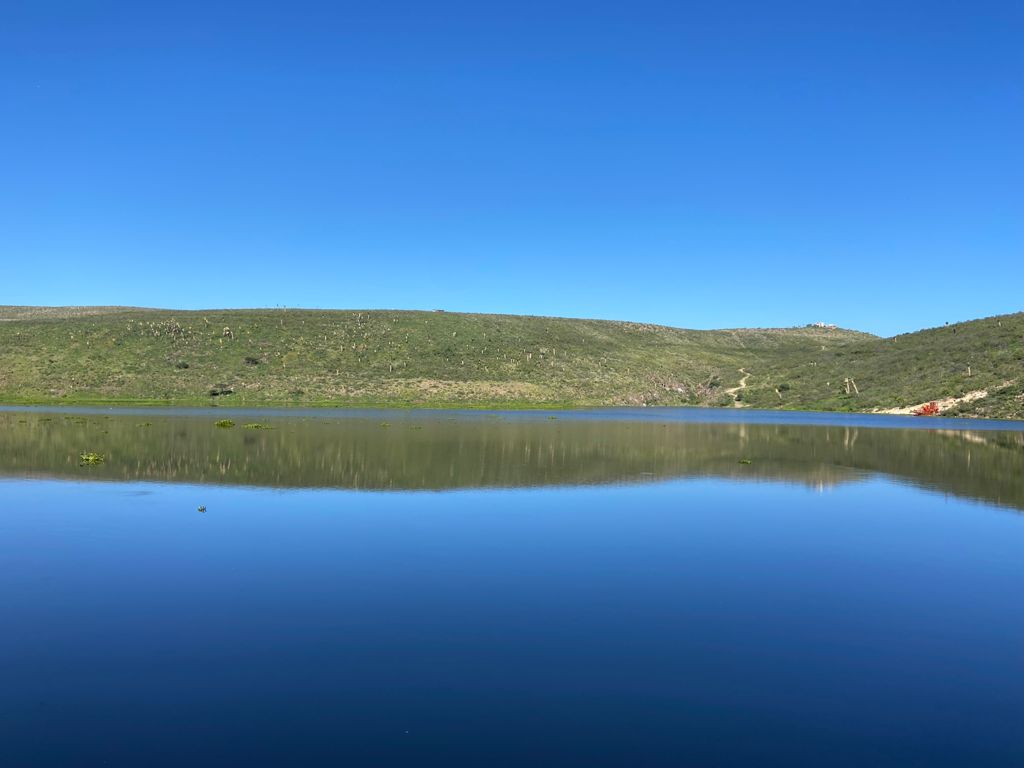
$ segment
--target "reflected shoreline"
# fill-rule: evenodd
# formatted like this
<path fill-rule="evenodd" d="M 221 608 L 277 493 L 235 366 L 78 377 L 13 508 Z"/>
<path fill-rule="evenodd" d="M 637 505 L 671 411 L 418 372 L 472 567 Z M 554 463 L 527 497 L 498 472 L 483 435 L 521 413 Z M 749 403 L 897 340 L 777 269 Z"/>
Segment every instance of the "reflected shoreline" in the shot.
<path fill-rule="evenodd" d="M 822 489 L 876 474 L 921 487 L 1024 511 L 1024 432 L 935 428 L 901 429 L 790 423 L 599 419 L 588 413 L 533 413 L 524 417 L 478 412 L 468 416 L 449 412 L 377 412 L 328 418 L 208 409 L 198 414 L 75 412 L 0 410 L 0 477 L 198 483 L 284 488 L 336 488 L 360 490 L 433 490 L 635 484 L 689 478 L 789 482 Z M 246 429 L 241 418 L 232 429 L 213 426 L 217 418 L 258 415 L 272 429 Z M 79 455 L 87 450 L 104 455 L 103 464 L 79 467 Z"/>

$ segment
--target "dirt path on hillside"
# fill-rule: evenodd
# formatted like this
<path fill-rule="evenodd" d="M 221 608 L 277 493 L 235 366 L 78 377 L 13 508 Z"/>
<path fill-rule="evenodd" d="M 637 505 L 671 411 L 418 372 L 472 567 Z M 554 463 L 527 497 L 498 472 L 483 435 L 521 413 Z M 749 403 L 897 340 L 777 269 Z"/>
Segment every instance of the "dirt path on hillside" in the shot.
<path fill-rule="evenodd" d="M 961 397 L 950 397 L 938 399 L 934 401 L 938 407 L 940 413 L 955 405 L 962 403 L 969 403 L 988 396 L 988 390 L 977 390 L 968 393 Z M 928 402 L 910 406 L 884 409 L 875 409 L 871 412 L 876 413 L 898 415 L 910 415 L 915 411 L 928 404 Z"/>
<path fill-rule="evenodd" d="M 729 388 L 723 390 L 734 398 L 734 407 L 744 407 L 744 405 L 737 397 L 738 393 L 747 386 L 747 381 L 751 374 L 747 372 L 742 368 L 737 369 L 743 375 L 737 387 Z"/>

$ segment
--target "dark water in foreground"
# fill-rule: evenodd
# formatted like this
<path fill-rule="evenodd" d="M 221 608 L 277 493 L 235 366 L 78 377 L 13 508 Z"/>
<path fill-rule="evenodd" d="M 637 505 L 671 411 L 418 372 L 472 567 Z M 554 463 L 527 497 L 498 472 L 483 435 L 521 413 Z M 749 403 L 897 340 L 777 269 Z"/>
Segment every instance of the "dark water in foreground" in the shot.
<path fill-rule="evenodd" d="M 192 414 L 0 411 L 0 765 L 516 765 L 1013 766 L 1024 761 L 1024 435 L 1019 426 L 928 423 L 852 419 L 800 424 L 801 417 L 724 415 L 717 423 L 706 413 L 581 414 L 232 414 L 219 409 Z M 105 455 L 101 466 L 78 466 L 85 450 Z M 216 429 L 212 421 L 229 416 L 235 428 Z M 257 420 L 274 429 L 244 429 Z"/>

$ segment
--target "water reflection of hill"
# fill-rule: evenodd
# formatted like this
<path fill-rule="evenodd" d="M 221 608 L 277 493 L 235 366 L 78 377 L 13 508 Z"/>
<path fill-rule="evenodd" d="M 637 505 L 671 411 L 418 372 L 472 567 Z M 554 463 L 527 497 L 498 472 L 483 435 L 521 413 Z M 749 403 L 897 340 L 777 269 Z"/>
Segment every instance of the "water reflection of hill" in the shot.
<path fill-rule="evenodd" d="M 757 424 L 672 423 L 525 419 L 451 419 L 440 416 L 402 417 L 389 426 L 369 418 L 274 418 L 274 430 L 217 429 L 207 417 L 153 415 L 149 425 L 139 416 L 66 416 L 0 412 L 0 475 L 34 475 L 136 481 L 244 484 L 261 486 L 372 489 L 433 489 L 540 486 L 640 482 L 683 477 L 707 477 L 785 481 L 821 486 L 852 480 L 866 472 L 878 472 L 925 487 L 1024 509 L 1024 433 L 958 432 Z M 78 467 L 81 451 L 96 451 L 107 456 L 102 466 Z"/>

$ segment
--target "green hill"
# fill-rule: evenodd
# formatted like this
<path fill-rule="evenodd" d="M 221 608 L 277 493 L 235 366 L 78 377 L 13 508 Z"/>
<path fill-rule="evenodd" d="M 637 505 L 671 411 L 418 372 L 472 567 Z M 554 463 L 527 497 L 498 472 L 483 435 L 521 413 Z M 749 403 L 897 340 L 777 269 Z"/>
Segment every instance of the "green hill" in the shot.
<path fill-rule="evenodd" d="M 1022 417 L 1021 387 L 1024 382 L 1024 315 L 1006 316 L 886 339 L 843 329 L 806 328 L 693 331 L 637 323 L 535 317 L 403 311 L 242 310 L 180 311 L 106 307 L 0 307 L 0 401 L 10 403 L 142 403 L 252 405 L 531 406 L 552 405 L 731 405 L 735 402 L 762 407 L 861 410 L 904 405 L 986 389 L 989 396 L 960 406 L 963 413 Z M 845 378 L 852 378 L 860 391 L 846 395 Z"/>
<path fill-rule="evenodd" d="M 969 415 L 993 418 L 1024 418 L 1024 312 L 960 323 L 882 339 L 877 338 L 853 340 L 845 344 L 816 349 L 801 359 L 764 357 L 760 365 L 754 366 L 744 394 L 744 401 L 755 407 L 781 407 L 810 410 L 867 410 L 905 408 L 924 402 L 966 398 L 964 402 L 943 404 L 943 415 Z M 854 381 L 847 392 L 846 379 Z"/>

